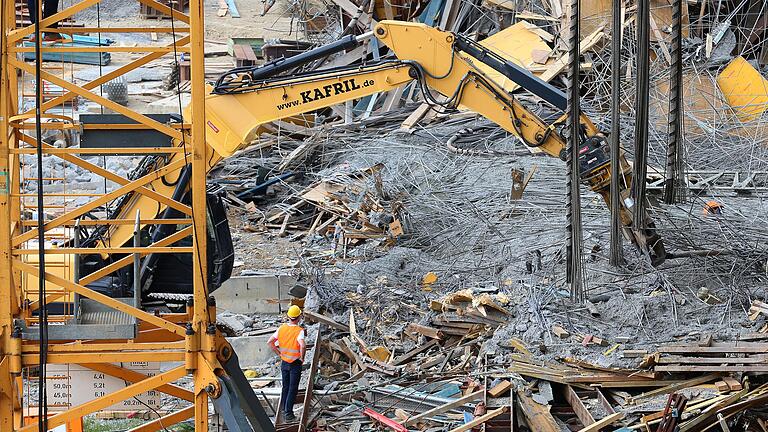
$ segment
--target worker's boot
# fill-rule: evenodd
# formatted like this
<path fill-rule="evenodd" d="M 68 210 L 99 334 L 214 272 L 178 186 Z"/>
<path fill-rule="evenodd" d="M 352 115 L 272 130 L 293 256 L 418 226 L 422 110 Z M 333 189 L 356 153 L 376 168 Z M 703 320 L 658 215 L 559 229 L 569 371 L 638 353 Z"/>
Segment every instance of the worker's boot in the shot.
<path fill-rule="evenodd" d="M 293 412 L 286 412 L 284 415 L 285 420 L 288 422 L 294 422 L 296 419 L 296 417 Z"/>

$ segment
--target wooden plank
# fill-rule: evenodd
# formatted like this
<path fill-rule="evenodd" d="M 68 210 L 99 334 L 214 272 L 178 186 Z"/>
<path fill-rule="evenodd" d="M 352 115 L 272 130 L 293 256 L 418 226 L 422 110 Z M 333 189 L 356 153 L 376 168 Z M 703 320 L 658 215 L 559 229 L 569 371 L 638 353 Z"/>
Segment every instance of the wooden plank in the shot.
<path fill-rule="evenodd" d="M 697 416 L 685 422 L 680 425 L 680 432 L 696 431 L 703 430 L 702 423 L 706 422 L 711 423 L 710 418 L 723 408 L 727 407 L 737 401 L 746 394 L 746 390 L 744 390 L 732 394 L 728 397 L 710 406 L 704 410 Z"/>
<path fill-rule="evenodd" d="M 468 422 L 461 426 L 453 429 L 449 432 L 464 432 L 474 428 L 476 426 L 481 425 L 494 418 L 506 412 L 510 407 L 504 406 L 491 411 L 486 414 L 476 418 L 472 421 Z"/>
<path fill-rule="evenodd" d="M 545 81 L 550 81 L 560 74 L 566 68 L 568 61 L 568 55 L 564 55 L 546 69 L 540 76 L 541 79 Z M 599 28 L 583 39 L 580 43 L 580 54 L 584 53 L 598 43 L 606 35 L 602 32 L 602 28 Z"/>
<path fill-rule="evenodd" d="M 227 14 L 228 10 L 228 6 L 227 5 L 226 0 L 218 0 L 218 3 L 217 16 L 222 17 L 223 17 Z"/>
<path fill-rule="evenodd" d="M 722 379 L 728 386 L 730 391 L 739 391 L 743 389 L 742 385 L 739 381 L 732 377 L 728 376 L 727 376 Z"/>
<path fill-rule="evenodd" d="M 315 378 L 319 365 L 323 325 L 320 325 L 313 345 L 313 355 L 311 361 L 310 369 L 307 382 L 307 386 L 304 395 L 303 407 L 301 416 L 299 422 L 299 432 L 305 432 L 311 409 L 310 408 L 313 397 Z"/>
<path fill-rule="evenodd" d="M 467 404 L 468 403 L 483 397 L 484 390 L 480 390 L 457 399 L 454 401 L 436 407 L 410 418 L 401 424 L 407 426 L 415 424 L 422 420 L 430 418 L 433 416 L 449 411 Z"/>
<path fill-rule="evenodd" d="M 338 67 L 341 66 L 346 66 L 357 61 L 361 60 L 367 52 L 367 46 L 361 45 L 352 50 L 341 55 L 329 62 L 324 64 L 322 68 L 327 69 Z"/>
<path fill-rule="evenodd" d="M 233 46 L 233 50 L 234 56 L 237 59 L 245 59 L 244 46 L 242 45 L 237 44 Z"/>
<path fill-rule="evenodd" d="M 761 355 L 748 357 L 698 357 L 676 356 L 660 356 L 656 361 L 657 364 L 747 364 L 764 363 L 768 362 L 768 357 Z"/>
<path fill-rule="evenodd" d="M 718 392 L 726 392 L 730 391 L 730 389 L 727 383 L 723 381 L 716 381 L 714 384 Z"/>
<path fill-rule="evenodd" d="M 352 17 L 358 16 L 359 13 L 358 23 L 363 27 L 366 28 L 373 28 L 376 23 L 367 13 L 361 12 L 360 7 L 356 5 L 350 0 L 332 0 L 335 4 L 339 6 L 341 9 Z"/>
<path fill-rule="evenodd" d="M 562 327 L 558 325 L 553 325 L 552 330 L 552 331 L 558 338 L 563 339 L 570 337 L 570 333 Z"/>
<path fill-rule="evenodd" d="M 328 326 L 344 332 L 349 332 L 349 327 L 346 325 L 338 322 L 322 314 L 313 312 L 308 310 L 304 310 L 305 317 L 312 321 L 313 321 L 328 325 Z"/>
<path fill-rule="evenodd" d="M 438 329 L 431 327 L 426 326 L 415 323 L 409 323 L 406 329 L 406 331 L 413 333 L 417 333 L 430 338 L 439 340 L 443 338 L 442 332 Z"/>
<path fill-rule="evenodd" d="M 507 380 L 503 380 L 495 386 L 488 391 L 488 395 L 493 398 L 497 398 L 509 391 L 512 386 L 511 382 Z"/>
<path fill-rule="evenodd" d="M 657 371 L 668 372 L 768 372 L 768 365 L 758 366 L 751 365 L 749 366 L 732 366 L 708 365 L 704 366 L 700 365 L 669 365 L 665 366 L 657 366 L 653 369 Z"/>
<path fill-rule="evenodd" d="M 520 402 L 522 413 L 525 418 L 530 430 L 538 432 L 560 432 L 560 428 L 549 410 L 549 406 L 541 405 L 536 402 L 530 397 L 525 394 L 524 390 L 517 390 L 517 396 Z"/>
<path fill-rule="evenodd" d="M 664 40 L 664 36 L 659 29 L 655 20 L 652 13 L 649 17 L 650 21 L 650 25 L 653 33 L 656 38 L 663 55 L 668 63 L 666 64 L 671 64 L 672 60 L 670 52 L 668 46 Z"/>
<path fill-rule="evenodd" d="M 564 396 L 566 400 L 572 408 L 577 417 L 584 426 L 589 426 L 595 423 L 595 420 L 579 396 L 570 385 L 566 385 L 565 388 Z"/>
<path fill-rule="evenodd" d="M 659 395 L 671 393 L 681 389 L 691 387 L 709 382 L 720 378 L 720 374 L 710 374 L 703 376 L 684 381 L 676 382 L 667 386 L 644 393 L 634 398 L 635 401 L 650 398 Z"/>
<path fill-rule="evenodd" d="M 388 92 L 384 102 L 383 106 L 380 111 L 383 113 L 390 111 L 393 109 L 398 107 L 400 102 L 402 98 L 403 92 L 406 86 L 404 85 Z"/>
<path fill-rule="evenodd" d="M 245 58 L 246 59 L 253 62 L 259 61 L 253 49 L 250 45 L 246 45 L 241 47 L 243 47 L 243 54 Z"/>
<path fill-rule="evenodd" d="M 403 130 L 409 131 L 413 129 L 418 122 L 431 110 L 431 106 L 427 103 L 423 103 L 413 111 L 402 123 L 400 128 Z"/>
<path fill-rule="evenodd" d="M 435 339 L 431 339 L 430 341 L 417 347 L 402 355 L 394 359 L 392 363 L 395 367 L 403 364 L 411 360 L 412 358 L 421 353 L 427 351 L 439 342 Z"/>
<path fill-rule="evenodd" d="M 595 390 L 597 394 L 597 398 L 601 405 L 606 411 L 607 413 L 612 414 L 616 412 L 612 405 L 603 392 L 600 388 L 595 388 Z"/>
<path fill-rule="evenodd" d="M 624 418 L 625 414 L 623 412 L 619 412 L 610 415 L 598 421 L 591 425 L 586 427 L 579 430 L 579 432 L 598 432 L 603 428 L 612 424 Z"/>
<path fill-rule="evenodd" d="M 768 343 L 739 342 L 733 343 L 720 343 L 714 342 L 711 346 L 703 347 L 696 345 L 671 345 L 659 347 L 657 351 L 661 353 L 748 353 L 768 353 Z"/>

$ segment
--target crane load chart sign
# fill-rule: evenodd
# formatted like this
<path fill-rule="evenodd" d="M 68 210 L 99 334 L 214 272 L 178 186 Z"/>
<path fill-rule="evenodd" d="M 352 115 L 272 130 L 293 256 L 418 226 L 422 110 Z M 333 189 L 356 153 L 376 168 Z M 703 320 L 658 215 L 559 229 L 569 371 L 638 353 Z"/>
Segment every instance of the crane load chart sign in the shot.
<path fill-rule="evenodd" d="M 46 370 L 46 386 L 48 397 L 48 405 L 50 410 L 65 410 L 122 389 L 133 383 L 75 364 L 48 364 Z M 135 411 L 156 410 L 160 408 L 161 401 L 160 392 L 152 390 L 127 399 L 105 409 L 109 411 Z M 160 373 L 160 362 L 127 362 L 115 365 L 151 377 Z"/>

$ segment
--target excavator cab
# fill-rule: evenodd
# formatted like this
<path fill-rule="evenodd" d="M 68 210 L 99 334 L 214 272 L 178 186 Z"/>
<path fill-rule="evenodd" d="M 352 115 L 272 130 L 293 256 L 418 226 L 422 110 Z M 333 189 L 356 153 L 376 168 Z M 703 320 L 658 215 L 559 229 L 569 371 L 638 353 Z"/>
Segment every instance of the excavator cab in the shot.
<path fill-rule="evenodd" d="M 160 303 L 170 301 L 177 303 L 190 295 L 193 289 L 190 275 L 193 268 L 190 254 L 155 254 L 145 258 L 140 273 L 142 302 Z M 231 275 L 234 262 L 234 248 L 227 218 L 226 208 L 221 191 L 218 187 L 209 187 L 207 195 L 207 234 L 208 282 L 209 292 L 216 291 Z M 134 269 L 128 266 L 121 269 L 86 286 L 113 298 L 134 297 Z M 79 266 L 80 274 L 86 275 L 94 272 L 122 258 L 120 255 L 111 255 L 105 259 L 103 255 L 95 253 L 81 256 Z M 165 225 L 146 225 L 140 230 L 140 246 L 147 247 L 153 239 L 159 240 L 168 236 L 163 232 Z M 192 247 L 192 240 L 188 237 L 168 245 L 174 247 Z M 85 234 L 85 243 L 93 240 L 94 233 Z M 182 202 L 187 203 L 190 197 L 188 193 Z"/>
<path fill-rule="evenodd" d="M 138 298 L 142 303 L 157 305 L 169 300 L 181 304 L 193 292 L 191 273 L 193 267 L 190 254 L 153 254 L 142 258 L 138 278 L 133 267 L 127 266 L 87 284 L 89 288 L 114 298 Z M 84 125 L 80 140 L 81 148 L 145 147 L 152 148 L 172 147 L 174 143 L 168 136 L 153 130 L 136 128 L 136 121 L 119 114 L 90 114 L 81 116 L 80 121 Z M 210 293 L 222 285 L 231 275 L 234 262 L 234 250 L 222 190 L 212 185 L 207 191 L 207 253 L 209 274 L 208 287 Z M 76 228 L 72 242 L 81 247 L 94 247 L 119 241 L 125 246 L 145 247 L 162 240 L 181 228 L 172 224 L 141 225 L 138 235 L 134 234 L 127 242 L 119 240 L 127 237 L 113 235 L 114 231 L 103 225 L 89 229 L 82 227 Z M 87 276 L 125 257 L 124 256 L 95 253 L 78 256 L 76 265 L 80 276 Z M 189 187 L 190 168 L 186 167 L 174 178 L 162 178 L 160 184 L 167 187 L 177 201 L 188 205 L 192 202 Z M 127 196 L 102 209 L 100 214 L 90 214 L 85 217 L 130 218 L 135 196 Z M 135 168 L 126 175 L 130 178 L 140 178 L 148 168 L 164 162 L 164 154 L 147 154 L 142 157 Z M 181 117 L 176 114 L 150 114 L 151 118 L 170 125 L 181 123 Z M 160 219 L 184 219 L 182 213 L 169 207 L 156 216 Z M 192 246 L 190 237 L 186 237 L 167 245 L 179 247 Z M 133 295 L 136 284 L 141 287 L 138 296 Z M 150 216 L 142 214 L 143 219 Z"/>

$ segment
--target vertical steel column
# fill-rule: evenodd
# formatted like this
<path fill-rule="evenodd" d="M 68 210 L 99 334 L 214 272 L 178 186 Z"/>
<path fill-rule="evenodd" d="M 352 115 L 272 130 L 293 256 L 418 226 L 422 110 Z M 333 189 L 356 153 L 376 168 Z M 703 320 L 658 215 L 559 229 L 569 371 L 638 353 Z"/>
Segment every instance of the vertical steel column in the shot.
<path fill-rule="evenodd" d="M 15 288 L 13 282 L 11 262 L 11 234 L 10 229 L 12 217 L 11 210 L 10 189 L 11 163 L 9 150 L 14 145 L 10 133 L 8 121 L 13 109 L 11 99 L 17 93 L 11 87 L 13 83 L 8 65 L 7 33 L 13 29 L 15 21 L 15 6 L 13 1 L 2 1 L 0 13 L 0 338 L 2 338 L 2 348 L 0 352 L 0 431 L 13 430 L 17 424 L 14 420 L 14 403 L 13 380 L 9 366 L 13 343 L 12 337 L 15 308 L 13 295 Z"/>
<path fill-rule="evenodd" d="M 636 21 L 638 42 L 637 57 L 637 78 L 635 106 L 636 110 L 635 135 L 635 153 L 633 171 L 632 197 L 634 202 L 633 211 L 633 228 L 640 230 L 645 227 L 646 187 L 648 145 L 649 85 L 650 15 L 650 0 L 639 0 L 637 17 Z"/>
<path fill-rule="evenodd" d="M 672 31 L 670 77 L 670 82 L 667 154 L 664 191 L 664 203 L 671 204 L 684 200 L 685 192 L 685 177 L 683 171 L 683 99 L 682 37 L 682 0 L 672 0 Z"/>
<path fill-rule="evenodd" d="M 622 237 L 621 231 L 623 226 L 620 218 L 621 208 L 620 202 L 622 198 L 620 194 L 621 184 L 624 180 L 621 164 L 620 124 L 621 118 L 621 54 L 623 34 L 622 21 L 622 12 L 623 0 L 614 0 L 612 11 L 612 28 L 611 32 L 612 42 L 611 116 L 611 127 L 610 156 L 611 160 L 610 207 L 611 214 L 610 237 L 610 265 L 619 266 L 623 262 Z"/>
<path fill-rule="evenodd" d="M 139 308 L 141 307 L 141 254 L 138 252 L 133 254 L 133 289 L 134 307 Z M 135 220 L 133 244 L 135 248 L 141 247 L 141 235 L 140 212 L 137 208 Z M 136 319 L 136 323 L 138 324 L 140 320 Z"/>
<path fill-rule="evenodd" d="M 584 282 L 582 254 L 582 242 L 580 196 L 580 164 L 579 153 L 581 132 L 580 117 L 580 76 L 580 0 L 571 0 L 569 18 L 569 58 L 567 96 L 567 118 L 566 122 L 567 138 L 567 199 L 568 261 L 567 276 L 570 283 L 572 301 L 582 301 L 584 297 Z"/>
<path fill-rule="evenodd" d="M 76 284 L 80 284 L 80 269 L 81 259 L 80 254 L 74 254 L 73 275 L 73 280 Z M 81 228 L 80 223 L 82 218 L 77 218 L 73 231 L 74 233 L 74 247 L 79 249 L 80 245 Z M 73 299 L 73 315 L 74 321 L 77 321 L 79 313 L 80 303 L 80 295 L 75 292 Z"/>
<path fill-rule="evenodd" d="M 206 343 L 197 346 L 205 347 L 211 345 L 213 338 L 206 333 L 210 322 L 207 305 L 207 279 L 206 232 L 206 176 L 205 105 L 204 48 L 204 0 L 190 0 L 190 51 L 191 115 L 192 175 L 191 182 L 192 203 L 194 227 L 193 242 L 193 287 L 194 311 L 193 326 L 195 330 L 195 337 L 207 339 Z M 204 383 L 200 378 L 201 373 L 199 368 L 195 373 L 195 432 L 208 432 L 208 397 Z"/>

